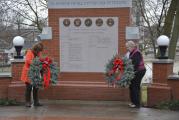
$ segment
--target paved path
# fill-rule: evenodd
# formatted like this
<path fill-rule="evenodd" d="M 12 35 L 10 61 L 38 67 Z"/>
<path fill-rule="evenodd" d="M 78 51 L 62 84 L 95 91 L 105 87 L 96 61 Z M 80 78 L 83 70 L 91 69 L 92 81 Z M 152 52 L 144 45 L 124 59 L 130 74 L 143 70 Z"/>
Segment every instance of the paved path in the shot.
<path fill-rule="evenodd" d="M 35 107 L 27 108 L 23 106 L 7 106 L 9 107 L 0 106 L 0 120 L 179 120 L 179 112 L 170 111 L 164 110 L 153 109 L 147 108 L 143 108 L 143 107 L 139 109 L 135 108 L 129 108 L 127 104 L 127 103 L 115 101 L 68 101 L 63 100 L 59 101 L 43 101 L 44 106 L 40 107 Z"/>

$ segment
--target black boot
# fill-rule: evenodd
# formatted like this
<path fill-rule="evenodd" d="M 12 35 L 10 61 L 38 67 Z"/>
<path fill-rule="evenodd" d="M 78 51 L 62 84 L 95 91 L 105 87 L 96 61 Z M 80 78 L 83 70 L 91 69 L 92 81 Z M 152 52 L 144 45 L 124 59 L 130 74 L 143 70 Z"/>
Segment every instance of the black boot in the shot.
<path fill-rule="evenodd" d="M 34 106 L 41 106 L 43 105 L 39 103 L 38 94 L 38 88 L 34 87 L 33 88 L 33 94 Z"/>
<path fill-rule="evenodd" d="M 32 86 L 28 83 L 26 83 L 26 87 L 25 96 L 26 103 L 25 104 L 26 107 L 31 107 L 31 94 Z"/>

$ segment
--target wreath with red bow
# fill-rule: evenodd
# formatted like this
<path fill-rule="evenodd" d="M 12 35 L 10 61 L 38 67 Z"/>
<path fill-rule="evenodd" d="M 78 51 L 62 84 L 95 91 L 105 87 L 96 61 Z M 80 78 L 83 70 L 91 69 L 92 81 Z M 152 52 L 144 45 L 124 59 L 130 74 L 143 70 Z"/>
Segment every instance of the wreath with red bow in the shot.
<path fill-rule="evenodd" d="M 57 83 L 58 79 L 58 69 L 57 67 L 52 61 L 49 57 L 41 58 L 38 57 L 34 58 L 31 65 L 30 66 L 29 73 L 28 71 L 28 76 L 30 79 L 32 83 L 32 86 L 34 86 L 38 88 L 43 88 L 41 87 L 45 88 L 49 87 L 50 84 L 52 84 L 52 85 Z"/>
<path fill-rule="evenodd" d="M 117 85 L 123 87 L 128 87 L 130 85 L 131 81 L 134 77 L 134 69 L 132 63 L 132 61 L 126 57 L 122 57 L 121 59 L 118 55 L 114 55 L 116 56 L 113 56 L 111 60 L 109 60 L 109 61 L 106 65 L 106 71 L 105 73 L 106 79 L 109 85 L 115 86 Z"/>

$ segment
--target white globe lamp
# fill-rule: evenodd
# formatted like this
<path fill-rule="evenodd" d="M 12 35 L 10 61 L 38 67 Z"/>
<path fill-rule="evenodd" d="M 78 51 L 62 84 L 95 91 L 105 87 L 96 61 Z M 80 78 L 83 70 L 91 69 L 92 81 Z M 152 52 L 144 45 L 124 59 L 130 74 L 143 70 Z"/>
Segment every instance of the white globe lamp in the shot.
<path fill-rule="evenodd" d="M 13 44 L 16 50 L 17 54 L 18 55 L 13 57 L 16 59 L 23 59 L 23 56 L 21 56 L 21 51 L 24 45 L 24 38 L 20 36 L 16 36 L 15 38 L 14 36 L 13 43 Z"/>
<path fill-rule="evenodd" d="M 166 35 L 162 35 L 157 38 L 157 42 L 160 52 L 160 54 L 161 56 L 157 58 L 161 59 L 167 59 L 169 58 L 165 56 L 166 52 L 168 46 L 170 41 L 168 37 Z"/>

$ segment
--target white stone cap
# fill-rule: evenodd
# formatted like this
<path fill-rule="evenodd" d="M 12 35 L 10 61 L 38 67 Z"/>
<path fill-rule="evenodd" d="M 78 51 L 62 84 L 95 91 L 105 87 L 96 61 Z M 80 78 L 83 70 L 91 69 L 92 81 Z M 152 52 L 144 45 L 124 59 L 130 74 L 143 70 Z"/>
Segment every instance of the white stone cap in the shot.
<path fill-rule="evenodd" d="M 25 62 L 25 59 L 10 59 L 11 63 L 20 62 Z"/>
<path fill-rule="evenodd" d="M 155 59 L 151 61 L 154 63 L 174 63 L 174 60 L 170 59 Z"/>
<path fill-rule="evenodd" d="M 173 75 L 169 75 L 168 78 L 168 79 L 173 80 L 178 80 L 179 82 L 179 75 L 177 74 L 171 74 Z"/>

